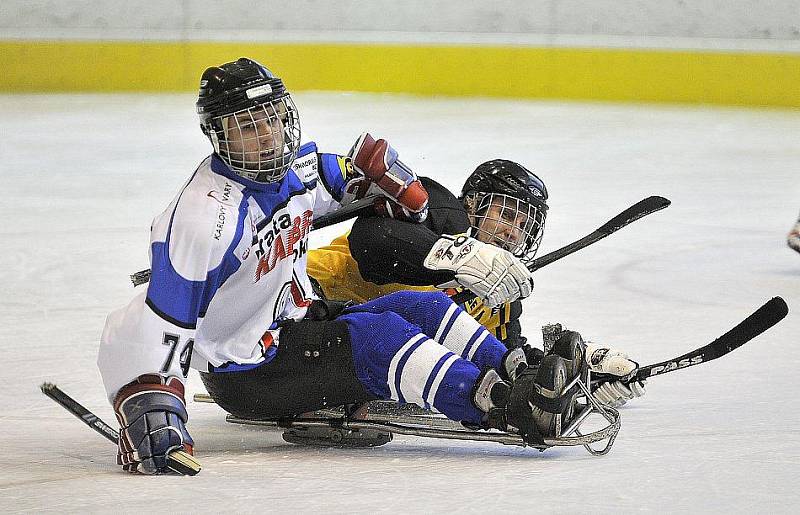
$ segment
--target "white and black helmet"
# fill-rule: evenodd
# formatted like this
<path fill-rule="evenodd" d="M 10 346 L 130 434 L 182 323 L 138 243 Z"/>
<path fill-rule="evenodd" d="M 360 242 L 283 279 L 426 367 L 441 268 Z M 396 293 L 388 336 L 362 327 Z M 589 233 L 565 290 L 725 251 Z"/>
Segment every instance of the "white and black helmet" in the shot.
<path fill-rule="evenodd" d="M 276 77 L 265 66 L 246 58 L 206 69 L 201 78 L 197 110 L 202 130 L 209 138 L 217 154 L 233 172 L 247 179 L 261 183 L 277 182 L 284 177 L 295 159 L 300 143 L 300 125 L 296 107 L 280 79 Z"/>
<path fill-rule="evenodd" d="M 528 263 L 534 258 L 542 238 L 548 207 L 547 202 L 548 194 L 542 179 L 516 162 L 500 159 L 482 162 L 469 177 L 462 188 L 460 199 L 469 215 L 474 237 L 507 249 L 524 262 Z"/>

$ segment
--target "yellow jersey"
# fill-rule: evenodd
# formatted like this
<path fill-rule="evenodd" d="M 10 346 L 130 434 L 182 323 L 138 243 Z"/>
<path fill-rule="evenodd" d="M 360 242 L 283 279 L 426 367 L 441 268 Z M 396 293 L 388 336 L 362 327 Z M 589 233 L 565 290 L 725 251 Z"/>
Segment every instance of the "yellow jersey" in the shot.
<path fill-rule="evenodd" d="M 317 282 L 326 298 L 337 300 L 351 300 L 357 303 L 362 303 L 393 292 L 404 290 L 427 291 L 436 291 L 435 286 L 414 286 L 396 283 L 380 285 L 367 281 L 360 275 L 357 263 L 350 253 L 348 232 L 334 239 L 329 245 L 308 251 L 307 274 Z M 513 311 L 515 322 L 521 311 L 520 302 L 510 303 L 494 308 L 487 308 L 480 299 L 476 298 L 465 303 L 462 307 L 498 339 L 504 342 L 509 336 L 509 323 L 512 319 Z"/>

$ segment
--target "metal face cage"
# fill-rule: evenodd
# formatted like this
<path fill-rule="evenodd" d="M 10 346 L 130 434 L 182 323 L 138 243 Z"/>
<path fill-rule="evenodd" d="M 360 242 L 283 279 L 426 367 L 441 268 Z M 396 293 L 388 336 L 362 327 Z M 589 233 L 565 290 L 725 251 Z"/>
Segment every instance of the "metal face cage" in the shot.
<path fill-rule="evenodd" d="M 299 119 L 296 107 L 290 96 L 286 94 L 281 97 L 244 109 L 210 119 L 209 135 L 217 154 L 234 172 L 243 177 L 259 183 L 269 183 L 278 181 L 285 176 L 296 157 L 301 135 Z"/>
<path fill-rule="evenodd" d="M 482 192 L 473 192 L 466 195 L 465 200 L 465 205 L 469 214 L 475 237 L 484 242 L 496 245 L 509 251 L 526 264 L 533 260 L 543 236 L 546 212 L 527 202 L 506 194 Z"/>

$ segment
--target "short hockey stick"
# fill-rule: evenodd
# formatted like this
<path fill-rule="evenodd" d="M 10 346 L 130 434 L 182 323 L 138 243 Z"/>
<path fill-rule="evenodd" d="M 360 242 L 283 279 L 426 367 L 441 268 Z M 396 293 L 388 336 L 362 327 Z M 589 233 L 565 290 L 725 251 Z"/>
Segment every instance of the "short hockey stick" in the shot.
<path fill-rule="evenodd" d="M 531 272 L 535 271 L 547 265 L 582 249 L 604 238 L 635 221 L 652 213 L 662 210 L 670 205 L 670 200 L 659 196 L 651 196 L 640 201 L 620 213 L 588 235 L 574 242 L 540 257 L 531 262 L 528 267 Z M 456 303 L 460 304 L 475 298 L 475 294 L 468 290 L 463 290 L 450 298 Z"/>
<path fill-rule="evenodd" d="M 363 215 L 367 215 L 373 213 L 375 200 L 381 197 L 375 195 L 371 195 L 341 208 L 327 215 L 322 216 L 313 220 L 311 230 L 312 231 L 320 229 L 346 221 Z M 151 275 L 151 269 L 146 269 L 129 275 L 134 287 L 149 282 Z"/>
<path fill-rule="evenodd" d="M 655 376 L 707 362 L 725 355 L 738 348 L 775 325 L 788 315 L 788 306 L 782 297 L 774 297 L 733 328 L 712 342 L 697 349 L 675 358 L 640 368 L 633 378 L 627 381 L 628 384 Z"/>
<path fill-rule="evenodd" d="M 42 392 L 97 432 L 113 443 L 117 444 L 119 439 L 119 433 L 110 426 L 52 383 L 47 382 L 39 386 Z M 191 455 L 180 449 L 169 453 L 167 460 L 168 467 L 181 474 L 192 476 L 197 474 L 201 469 L 199 462 Z"/>

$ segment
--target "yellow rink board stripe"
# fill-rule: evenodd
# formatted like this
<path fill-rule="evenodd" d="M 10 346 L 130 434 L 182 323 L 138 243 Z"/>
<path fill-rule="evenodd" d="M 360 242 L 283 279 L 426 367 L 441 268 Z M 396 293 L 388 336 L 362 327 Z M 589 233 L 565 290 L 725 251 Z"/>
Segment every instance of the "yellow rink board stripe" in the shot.
<path fill-rule="evenodd" d="M 0 40 L 0 92 L 33 92 L 194 91 L 203 68 L 247 55 L 264 63 L 282 77 L 291 90 L 329 90 L 499 97 L 702 103 L 732 105 L 800 107 L 800 54 L 585 48 L 364 44 L 253 43 L 245 42 L 16 41 Z"/>

